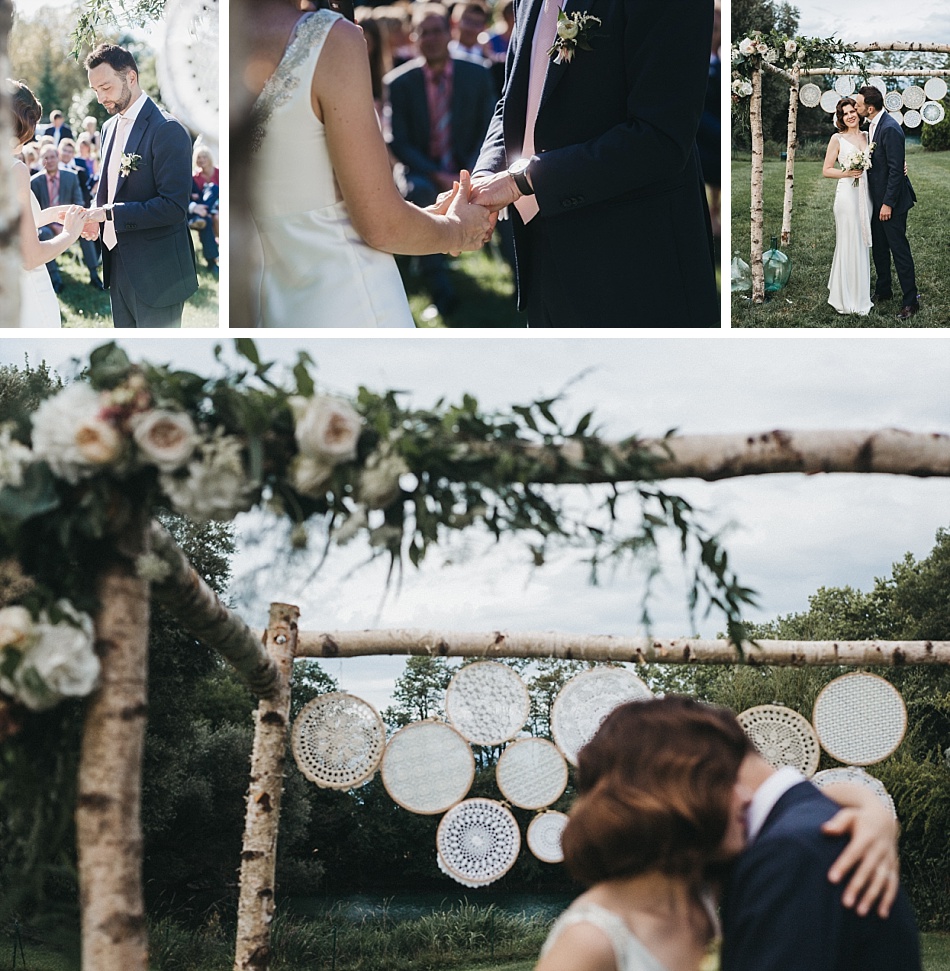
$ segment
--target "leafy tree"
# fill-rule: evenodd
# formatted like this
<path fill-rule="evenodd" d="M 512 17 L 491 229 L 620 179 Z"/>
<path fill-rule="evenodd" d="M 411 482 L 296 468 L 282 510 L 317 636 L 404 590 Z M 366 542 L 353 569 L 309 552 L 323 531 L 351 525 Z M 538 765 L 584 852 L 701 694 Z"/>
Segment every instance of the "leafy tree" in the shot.
<path fill-rule="evenodd" d="M 413 656 L 407 659 L 405 671 L 396 681 L 393 693 L 394 704 L 383 712 L 383 719 L 391 728 L 400 728 L 413 721 L 443 716 L 445 692 L 451 679 L 453 671 L 445 657 Z"/>

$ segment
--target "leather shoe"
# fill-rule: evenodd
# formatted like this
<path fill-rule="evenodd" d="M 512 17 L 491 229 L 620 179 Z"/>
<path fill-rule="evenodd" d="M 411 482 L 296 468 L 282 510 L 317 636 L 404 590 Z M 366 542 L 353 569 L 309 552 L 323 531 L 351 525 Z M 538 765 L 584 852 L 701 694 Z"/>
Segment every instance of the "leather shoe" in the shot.
<path fill-rule="evenodd" d="M 897 317 L 898 320 L 905 321 L 917 314 L 920 309 L 919 304 L 912 306 L 904 306 L 901 310 Z"/>
<path fill-rule="evenodd" d="M 893 293 L 883 294 L 876 291 L 871 296 L 872 304 L 876 304 L 882 302 L 887 301 L 893 298 Z"/>

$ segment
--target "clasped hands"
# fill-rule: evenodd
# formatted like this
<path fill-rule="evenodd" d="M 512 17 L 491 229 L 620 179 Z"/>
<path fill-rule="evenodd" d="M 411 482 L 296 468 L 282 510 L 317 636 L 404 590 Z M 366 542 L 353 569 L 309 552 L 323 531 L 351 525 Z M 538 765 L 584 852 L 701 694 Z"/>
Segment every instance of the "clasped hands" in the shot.
<path fill-rule="evenodd" d="M 57 212 L 58 221 L 66 227 L 68 232 L 72 232 L 76 227 L 76 220 L 81 216 L 83 227 L 80 234 L 83 239 L 94 240 L 99 237 L 99 224 L 106 220 L 106 210 L 102 207 L 86 209 L 80 206 L 73 205 L 68 207 L 61 207 Z"/>
<path fill-rule="evenodd" d="M 458 219 L 462 225 L 464 245 L 457 251 L 449 251 L 453 256 L 464 250 L 478 249 L 490 240 L 497 220 L 499 211 L 522 196 L 513 179 L 506 171 L 473 179 L 469 172 L 463 170 L 456 181 L 447 173 L 438 173 L 434 181 L 441 185 L 447 185 L 451 180 L 451 188 L 446 188 L 428 210 L 439 215 L 447 215 Z"/>

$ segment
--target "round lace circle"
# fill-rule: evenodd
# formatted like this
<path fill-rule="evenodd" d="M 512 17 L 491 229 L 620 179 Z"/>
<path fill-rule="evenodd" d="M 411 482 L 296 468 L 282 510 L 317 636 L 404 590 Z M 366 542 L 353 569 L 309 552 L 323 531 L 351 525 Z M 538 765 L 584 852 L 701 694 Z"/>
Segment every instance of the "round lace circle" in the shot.
<path fill-rule="evenodd" d="M 824 770 L 815 774 L 811 781 L 820 788 L 838 782 L 849 782 L 865 786 L 873 792 L 888 809 L 893 816 L 897 819 L 897 814 L 893 799 L 881 782 L 860 768 L 848 766 Z"/>
<path fill-rule="evenodd" d="M 878 76 L 874 76 L 867 79 L 867 85 L 875 87 L 881 92 L 883 98 L 888 94 L 885 78 Z"/>
<path fill-rule="evenodd" d="M 561 843 L 561 838 L 569 818 L 565 813 L 548 811 L 537 815 L 528 826 L 526 837 L 527 844 L 532 853 L 541 861 L 547 863 L 559 863 L 563 861 L 563 853 Z"/>
<path fill-rule="evenodd" d="M 459 732 L 472 743 L 482 745 L 498 745 L 514 737 L 524 725 L 530 712 L 530 699 L 526 685 L 516 671 L 506 665 L 492 661 L 481 661 L 464 666 L 455 675 L 447 687 L 445 707 L 448 719 Z"/>
<path fill-rule="evenodd" d="M 888 92 L 884 98 L 884 104 L 886 109 L 890 112 L 898 111 L 904 107 L 904 103 L 902 95 L 900 91 L 894 90 Z"/>
<path fill-rule="evenodd" d="M 316 697 L 306 704 L 295 721 L 292 734 L 292 750 L 300 771 L 311 781 L 322 788 L 345 789 L 357 786 L 371 778 L 379 765 L 385 747 L 385 728 L 379 715 L 373 707 L 361 699 L 344 692 L 335 692 Z"/>
<path fill-rule="evenodd" d="M 822 93 L 819 103 L 822 109 L 827 113 L 832 114 L 835 112 L 837 105 L 840 100 L 840 96 L 835 90 L 827 90 Z"/>
<path fill-rule="evenodd" d="M 888 111 L 889 115 L 897 122 L 897 124 L 902 126 L 904 122 L 904 116 L 902 111 L 897 110 L 895 111 Z"/>
<path fill-rule="evenodd" d="M 855 83 L 853 77 L 842 75 L 836 79 L 833 86 L 836 92 L 843 97 L 851 96 L 855 89 Z"/>
<path fill-rule="evenodd" d="M 644 682 L 625 668 L 615 667 L 596 667 L 579 673 L 562 688 L 554 702 L 551 713 L 552 735 L 557 746 L 569 762 L 576 766 L 578 752 L 593 736 L 606 716 L 624 702 L 652 698 L 652 693 Z"/>
<path fill-rule="evenodd" d="M 813 713 L 813 723 L 822 746 L 829 755 L 841 762 L 851 765 L 869 765 L 882 761 L 895 751 L 903 739 L 907 724 L 907 712 L 901 693 L 889 682 L 878 675 L 863 673 L 852 673 L 837 678 L 823 689 L 816 700 Z"/>
<path fill-rule="evenodd" d="M 414 813 L 430 815 L 443 812 L 463 800 L 474 780 L 475 768 L 474 757 L 469 743 L 452 727 L 441 721 L 427 720 L 409 724 L 394 734 L 386 747 L 380 772 L 383 785 L 389 795 L 397 804 Z"/>
<path fill-rule="evenodd" d="M 902 101 L 905 106 L 910 109 L 919 109 L 924 104 L 926 97 L 924 89 L 917 84 L 909 86 L 903 90 L 902 97 Z"/>
<path fill-rule="evenodd" d="M 499 789 L 506 800 L 518 807 L 528 809 L 540 809 L 556 801 L 564 792 L 568 779 L 568 768 L 565 759 L 554 745 L 545 739 L 537 738 L 518 739 L 507 746 L 499 759 L 496 769 L 496 778 Z"/>
<path fill-rule="evenodd" d="M 460 803 L 446 813 L 439 825 L 436 837 L 438 863 L 442 871 L 464 885 L 472 887 L 484 886 L 498 880 L 514 865 L 520 850 L 520 832 L 516 821 L 510 810 L 494 800 L 482 798 L 473 798 Z"/>
<path fill-rule="evenodd" d="M 932 101 L 939 102 L 946 96 L 948 89 L 946 81 L 940 77 L 928 78 L 924 85 L 924 91 L 927 98 Z"/>
<path fill-rule="evenodd" d="M 202 134 L 204 142 L 215 150 L 218 143 L 219 80 L 218 76 L 219 24 L 219 0 L 167 0 L 164 9 L 164 36 L 156 66 L 162 98 L 173 115 L 192 131 Z"/>
<path fill-rule="evenodd" d="M 762 705 L 748 709 L 737 716 L 742 727 L 764 759 L 774 767 L 793 766 L 807 776 L 813 775 L 818 767 L 820 756 L 820 748 L 814 730 L 806 718 L 793 710 L 784 706 L 774 705 Z"/>
<path fill-rule="evenodd" d="M 915 128 L 920 127 L 922 118 L 920 112 L 915 109 L 911 109 L 904 113 L 903 122 L 904 126 L 911 128 Z"/>
<path fill-rule="evenodd" d="M 821 90 L 819 86 L 813 83 L 808 83 L 800 87 L 799 94 L 799 98 L 802 104 L 808 107 L 814 107 L 819 104 L 821 97 Z"/>
<path fill-rule="evenodd" d="M 923 121 L 931 125 L 939 124 L 945 116 L 945 109 L 941 103 L 934 101 L 928 101 L 922 108 L 920 112 Z"/>

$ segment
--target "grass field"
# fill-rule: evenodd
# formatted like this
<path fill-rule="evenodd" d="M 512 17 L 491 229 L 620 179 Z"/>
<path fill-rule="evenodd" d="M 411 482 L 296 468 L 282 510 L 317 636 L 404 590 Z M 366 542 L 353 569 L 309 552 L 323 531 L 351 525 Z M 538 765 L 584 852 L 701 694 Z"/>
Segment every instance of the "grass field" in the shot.
<path fill-rule="evenodd" d="M 65 287 L 59 296 L 64 328 L 112 328 L 109 293 L 96 290 L 89 283 L 89 274 L 82 262 L 79 246 L 72 246 L 58 261 Z M 218 281 L 201 262 L 198 270 L 199 290 L 186 302 L 182 324 L 183 328 L 216 328 L 218 324 Z"/>
<path fill-rule="evenodd" d="M 746 295 L 732 294 L 732 327 L 874 328 L 891 327 L 918 328 L 950 327 L 950 249 L 946 229 L 950 216 L 950 152 L 934 153 L 908 147 L 908 169 L 919 201 L 908 218 L 908 237 L 915 262 L 917 285 L 921 295 L 922 311 L 905 324 L 895 320 L 900 305 L 896 274 L 893 281 L 897 298 L 873 309 L 868 317 L 840 315 L 827 304 L 827 284 L 834 247 L 835 228 L 832 207 L 836 181 L 821 176 L 821 161 L 796 161 L 792 238 L 784 250 L 792 259 L 792 274 L 788 287 L 767 303 L 755 307 Z M 732 159 L 732 247 L 744 260 L 749 261 L 750 161 Z M 778 160 L 767 160 L 764 177 L 765 249 L 770 236 L 780 234 L 785 164 Z"/>

